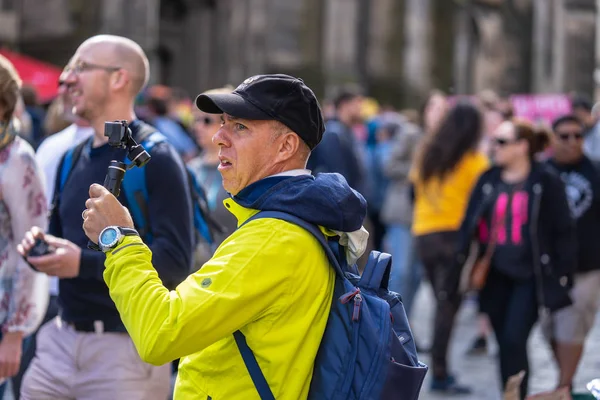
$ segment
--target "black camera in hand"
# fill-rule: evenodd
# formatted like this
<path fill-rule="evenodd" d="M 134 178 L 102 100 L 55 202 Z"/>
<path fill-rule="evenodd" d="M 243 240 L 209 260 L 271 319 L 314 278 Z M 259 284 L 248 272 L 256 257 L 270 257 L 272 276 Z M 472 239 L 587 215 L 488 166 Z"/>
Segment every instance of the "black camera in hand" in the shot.
<path fill-rule="evenodd" d="M 37 257 L 46 255 L 54 252 L 55 250 L 44 240 L 40 238 L 36 238 L 33 247 L 22 257 L 25 261 L 33 270 L 38 271 L 35 266 L 28 262 L 27 257 Z"/>
<path fill-rule="evenodd" d="M 29 251 L 27 254 L 27 257 L 34 257 L 41 256 L 49 254 L 53 252 L 48 243 L 44 240 L 38 237 L 35 241 L 34 245 Z"/>

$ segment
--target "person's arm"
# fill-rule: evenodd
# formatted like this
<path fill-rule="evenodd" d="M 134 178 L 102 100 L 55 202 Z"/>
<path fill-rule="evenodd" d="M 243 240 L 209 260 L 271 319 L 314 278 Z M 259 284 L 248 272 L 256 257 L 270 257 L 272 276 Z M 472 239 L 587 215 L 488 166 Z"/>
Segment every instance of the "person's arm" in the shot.
<path fill-rule="evenodd" d="M 552 249 L 554 249 L 554 267 L 556 276 L 568 276 L 570 285 L 572 280 L 577 264 L 577 256 L 576 225 L 569 207 L 564 183 L 558 175 L 554 173 L 548 173 L 545 183 L 544 191 L 543 195 L 549 207 L 550 211 L 546 217 L 552 218 Z"/>
<path fill-rule="evenodd" d="M 395 142 L 394 142 L 391 154 L 388 160 L 384 163 L 383 168 L 384 173 L 387 178 L 398 181 L 403 181 L 408 180 L 409 174 L 411 170 L 413 154 L 414 152 L 417 138 L 410 133 L 401 134 Z"/>
<path fill-rule="evenodd" d="M 482 174 L 477 181 L 471 192 L 466 210 L 464 214 L 463 220 L 459 229 L 459 236 L 457 252 L 460 258 L 465 258 L 470 246 L 474 232 L 473 228 L 475 227 L 477 222 L 476 220 L 480 215 L 480 209 L 484 206 L 481 201 L 484 201 L 483 191 L 482 187 L 487 180 L 487 174 Z"/>
<path fill-rule="evenodd" d="M 149 224 L 153 237 L 151 247 L 153 258 L 153 266 L 166 287 L 172 289 L 190 273 L 193 248 L 193 234 L 191 201 L 185 168 L 180 158 L 172 147 L 164 143 L 155 145 L 151 153 L 152 158 L 146 166 L 146 182 L 148 193 L 148 205 Z M 81 266 L 79 276 L 85 278 L 103 279 L 105 257 L 103 253 L 87 249 L 82 249 L 81 258 Z"/>
<path fill-rule="evenodd" d="M 17 262 L 13 282 L 13 288 L 6 320 L 2 326 L 2 330 L 5 334 L 9 332 L 22 332 L 24 336 L 33 332 L 40 324 L 45 314 L 48 301 L 48 279 L 47 275 L 33 270 L 21 256 L 17 254 L 16 247 L 27 231 L 33 226 L 38 226 L 45 230 L 48 224 L 47 207 L 43 178 L 34 158 L 33 152 L 24 151 L 12 156 L 5 171 L 5 180 L 2 186 L 2 195 L 10 216 L 13 241 L 10 245 L 14 258 Z"/>
<path fill-rule="evenodd" d="M 214 256 L 198 271 L 191 275 L 174 290 L 170 291 L 164 287 L 151 263 L 153 255 L 138 237 L 127 237 L 121 245 L 107 255 L 104 277 L 111 296 L 132 339 L 142 359 L 151 364 L 160 365 L 181 357 L 198 352 L 261 317 L 268 317 L 290 290 L 292 282 L 290 275 L 298 260 L 282 257 L 282 243 L 278 240 L 282 235 L 281 222 L 253 221 L 235 233 L 223 243 Z"/>

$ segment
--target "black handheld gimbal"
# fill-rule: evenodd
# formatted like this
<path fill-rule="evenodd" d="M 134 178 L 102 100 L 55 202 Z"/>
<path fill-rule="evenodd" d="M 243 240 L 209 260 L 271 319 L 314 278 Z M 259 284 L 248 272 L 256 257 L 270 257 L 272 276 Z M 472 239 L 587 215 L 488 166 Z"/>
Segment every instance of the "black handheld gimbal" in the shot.
<path fill-rule="evenodd" d="M 112 147 L 117 148 L 126 149 L 127 158 L 132 162 L 128 165 L 121 161 L 113 160 L 110 162 L 103 186 L 116 197 L 119 197 L 122 182 L 124 178 L 126 171 L 134 167 L 142 167 L 150 161 L 151 157 L 141 144 L 138 144 L 133 138 L 131 130 L 125 120 L 111 122 L 109 121 L 105 122 L 104 136 L 108 138 L 108 144 Z M 95 250 L 100 251 L 100 247 L 89 240 L 88 248 Z"/>
<path fill-rule="evenodd" d="M 123 120 L 124 121 L 105 122 L 105 128 L 104 135 L 108 138 L 108 142 L 111 147 L 126 149 L 128 159 L 132 162 L 128 165 L 121 161 L 112 160 L 109 165 L 108 171 L 103 186 L 109 190 L 116 198 L 120 192 L 120 187 L 126 171 L 134 167 L 143 167 L 149 161 L 151 157 L 145 149 L 133 139 L 131 129 L 127 126 L 127 121 Z"/>

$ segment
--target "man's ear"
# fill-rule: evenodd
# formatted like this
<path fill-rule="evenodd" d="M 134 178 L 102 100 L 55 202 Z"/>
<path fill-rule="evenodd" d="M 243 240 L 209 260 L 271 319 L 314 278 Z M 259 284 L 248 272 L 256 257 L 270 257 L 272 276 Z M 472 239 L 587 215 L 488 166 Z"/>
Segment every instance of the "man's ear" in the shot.
<path fill-rule="evenodd" d="M 284 159 L 288 159 L 294 156 L 299 150 L 301 144 L 301 140 L 297 134 L 293 132 L 289 132 L 284 134 L 280 146 L 280 152 L 284 155 Z"/>
<path fill-rule="evenodd" d="M 120 70 L 115 72 L 112 77 L 111 84 L 112 88 L 116 90 L 122 90 L 126 87 L 129 82 L 129 76 L 128 72 L 124 69 L 120 69 Z"/>

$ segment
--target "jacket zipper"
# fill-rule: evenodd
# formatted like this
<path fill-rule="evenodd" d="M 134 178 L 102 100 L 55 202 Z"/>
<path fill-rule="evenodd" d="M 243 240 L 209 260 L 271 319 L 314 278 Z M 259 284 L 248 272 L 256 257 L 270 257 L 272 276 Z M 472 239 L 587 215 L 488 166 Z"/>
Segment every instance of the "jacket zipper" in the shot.
<path fill-rule="evenodd" d="M 533 207 L 532 223 L 530 225 L 530 233 L 533 246 L 532 246 L 534 270 L 534 274 L 537 280 L 536 291 L 539 303 L 538 308 L 541 315 L 545 315 L 548 311 L 545 305 L 545 301 L 543 289 L 543 272 L 540 263 L 540 255 L 539 242 L 537 234 L 537 227 L 539 220 L 539 215 L 542 191 L 542 186 L 538 183 L 533 185 L 534 200 Z"/>

